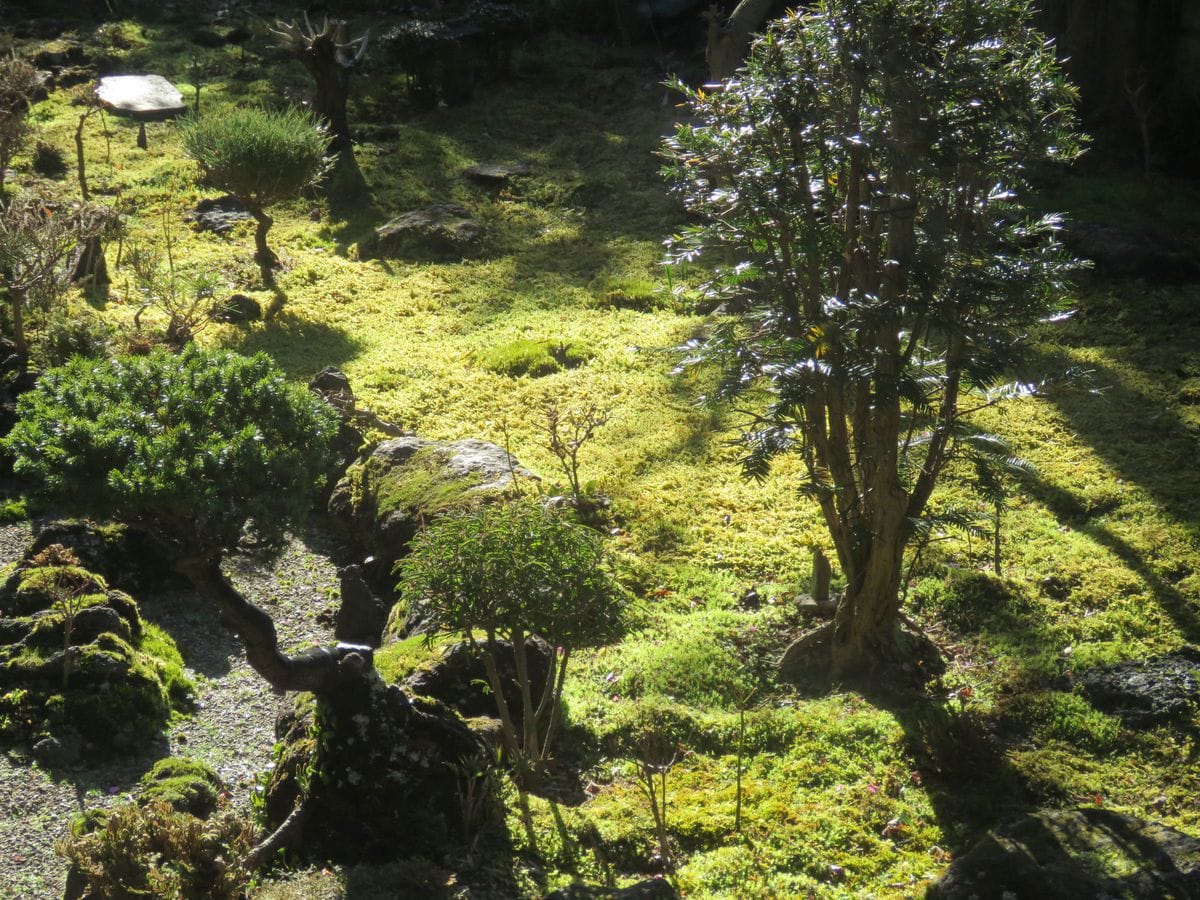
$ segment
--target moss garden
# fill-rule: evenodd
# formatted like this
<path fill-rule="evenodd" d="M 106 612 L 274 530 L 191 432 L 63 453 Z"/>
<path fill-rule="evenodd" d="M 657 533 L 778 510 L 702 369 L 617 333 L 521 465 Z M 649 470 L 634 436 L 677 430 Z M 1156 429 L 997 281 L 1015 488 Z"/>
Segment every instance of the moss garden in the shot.
<path fill-rule="evenodd" d="M 1041 42 L 1024 43 L 1022 0 L 835 0 L 796 12 L 763 5 L 748 63 L 724 85 L 708 67 L 743 22 L 698 3 L 579 0 L 371 5 L 157 4 L 0 2 L 0 287 L 0 448 L 0 898 L 87 897 L 1200 897 L 1200 186 L 1179 174 L 1166 114 L 1113 126 L 1107 108 L 1167 109 L 1172 81 L 1146 81 L 1161 105 L 1066 88 Z M 128 113 L 95 100 L 101 76 L 152 73 L 175 86 L 167 114 Z M 867 59 L 861 84 L 831 47 L 839 15 Z M 1012 51 L 934 36 L 993 25 Z M 905 30 L 929 55 L 909 65 L 881 35 Z M 804 51 L 808 72 L 788 79 L 788 53 Z"/>

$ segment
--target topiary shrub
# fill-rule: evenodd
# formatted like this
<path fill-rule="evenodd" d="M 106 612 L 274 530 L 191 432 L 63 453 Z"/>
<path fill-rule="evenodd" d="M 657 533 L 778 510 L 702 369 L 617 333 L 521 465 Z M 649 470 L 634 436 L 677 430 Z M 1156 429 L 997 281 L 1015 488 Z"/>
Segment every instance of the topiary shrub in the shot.
<path fill-rule="evenodd" d="M 323 126 L 307 112 L 294 108 L 277 111 L 247 106 L 183 120 L 179 131 L 185 152 L 199 163 L 206 182 L 235 196 L 256 219 L 256 261 L 265 269 L 277 266 L 278 259 L 268 246 L 266 239 L 274 219 L 265 210 L 274 204 L 297 195 L 318 180 L 328 168 L 328 137 Z"/>
<path fill-rule="evenodd" d="M 506 749 L 519 768 L 540 763 L 547 757 L 558 719 L 565 674 L 572 651 L 602 642 L 614 634 L 619 621 L 620 603 L 617 589 L 608 572 L 603 545 L 598 534 L 532 502 L 522 501 L 450 515 L 416 536 L 409 555 L 398 565 L 404 604 L 426 608 L 436 629 L 462 633 L 483 658 L 504 731 Z M 515 717 L 506 700 L 498 664 L 501 638 L 512 643 L 521 700 L 521 734 L 516 733 Z M 560 652 L 551 656 L 545 690 L 534 696 L 527 647 L 531 635 L 541 636 Z"/>

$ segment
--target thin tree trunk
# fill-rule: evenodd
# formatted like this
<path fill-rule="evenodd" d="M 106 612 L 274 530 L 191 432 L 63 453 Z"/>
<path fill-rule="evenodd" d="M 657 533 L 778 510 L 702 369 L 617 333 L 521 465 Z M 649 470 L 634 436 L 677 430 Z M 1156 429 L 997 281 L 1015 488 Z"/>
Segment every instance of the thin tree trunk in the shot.
<path fill-rule="evenodd" d="M 28 360 L 29 350 L 24 327 L 24 316 L 25 290 L 10 286 L 7 291 L 8 295 L 12 322 L 14 350 L 17 356 L 23 360 Z"/>
<path fill-rule="evenodd" d="M 536 711 L 533 704 L 524 632 L 519 628 L 513 630 L 511 635 L 518 683 L 521 697 L 523 721 L 523 746 L 525 754 L 531 762 L 538 763 L 540 759 Z"/>
<path fill-rule="evenodd" d="M 500 718 L 506 748 L 519 766 L 521 754 L 518 737 L 508 704 L 503 692 L 503 688 L 496 660 L 496 644 L 495 635 L 489 631 L 483 654 L 484 661 L 489 683 L 495 697 Z"/>
<path fill-rule="evenodd" d="M 247 208 L 256 220 L 255 241 L 256 250 L 255 261 L 265 270 L 277 267 L 279 263 L 278 257 L 269 247 L 267 243 L 267 235 L 273 224 L 273 219 L 265 210 L 260 207 L 247 204 Z"/>

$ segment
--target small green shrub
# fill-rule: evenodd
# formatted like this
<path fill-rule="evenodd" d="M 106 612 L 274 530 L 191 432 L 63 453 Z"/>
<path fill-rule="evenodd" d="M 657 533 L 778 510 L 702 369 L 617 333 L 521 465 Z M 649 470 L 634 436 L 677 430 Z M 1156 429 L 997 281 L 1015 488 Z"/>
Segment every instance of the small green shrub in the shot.
<path fill-rule="evenodd" d="M 96 314 L 87 311 L 73 315 L 51 315 L 44 331 L 32 344 L 32 356 L 40 366 L 47 368 L 63 365 L 73 357 L 102 358 L 108 355 L 113 341 L 115 328 Z"/>
<path fill-rule="evenodd" d="M 30 517 L 25 498 L 11 498 L 0 501 L 0 524 L 10 524 L 26 520 Z"/>
<path fill-rule="evenodd" d="M 562 343 L 519 339 L 487 351 L 482 358 L 483 366 L 494 373 L 511 377 L 540 377 L 582 365 L 591 359 L 595 353 L 585 344 L 577 341 Z"/>
<path fill-rule="evenodd" d="M 516 502 L 448 515 L 415 537 L 409 555 L 400 562 L 402 600 L 410 609 L 417 605 L 428 609 L 440 630 L 464 633 L 483 654 L 511 755 L 537 763 L 546 757 L 558 717 L 566 668 L 572 651 L 602 642 L 615 634 L 620 612 L 619 593 L 609 574 L 603 545 L 597 533 L 532 502 Z M 498 638 L 510 640 L 514 648 L 525 726 L 519 738 L 497 674 Z M 559 651 L 551 655 L 547 691 L 534 698 L 524 649 L 529 635 L 540 635 Z M 476 645 L 476 630 L 486 635 L 482 645 Z"/>
<path fill-rule="evenodd" d="M 41 176 L 53 179 L 63 178 L 68 169 L 63 152 L 57 147 L 42 141 L 38 141 L 31 156 L 31 164 L 34 171 Z"/>

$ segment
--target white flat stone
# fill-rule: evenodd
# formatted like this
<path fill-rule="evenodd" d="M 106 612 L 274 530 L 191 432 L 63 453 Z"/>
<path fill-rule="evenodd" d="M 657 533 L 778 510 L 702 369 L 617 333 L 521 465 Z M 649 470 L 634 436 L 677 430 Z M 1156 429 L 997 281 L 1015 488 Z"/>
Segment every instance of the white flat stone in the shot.
<path fill-rule="evenodd" d="M 186 108 L 182 94 L 164 77 L 157 75 L 117 75 L 101 78 L 95 89 L 96 96 L 106 107 L 116 113 L 128 115 L 136 119 L 168 118 L 184 112 Z"/>

